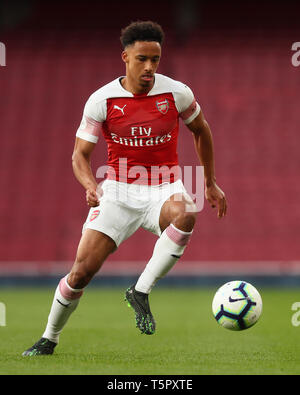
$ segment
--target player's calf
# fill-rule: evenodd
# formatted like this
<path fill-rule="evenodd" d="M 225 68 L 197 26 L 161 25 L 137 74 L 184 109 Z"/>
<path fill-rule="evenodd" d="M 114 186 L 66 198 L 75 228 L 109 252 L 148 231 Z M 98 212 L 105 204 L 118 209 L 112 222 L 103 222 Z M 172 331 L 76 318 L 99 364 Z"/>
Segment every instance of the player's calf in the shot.
<path fill-rule="evenodd" d="M 145 269 L 139 278 L 135 286 L 130 287 L 126 292 L 125 299 L 134 310 L 135 311 L 136 325 L 141 332 L 141 333 L 152 334 L 155 332 L 156 324 L 149 306 L 148 295 L 151 291 L 157 280 L 165 276 L 182 255 L 189 241 L 192 232 L 187 232 L 179 230 L 171 223 L 165 230 L 156 243 L 152 256 Z"/>
<path fill-rule="evenodd" d="M 75 310 L 83 293 L 83 289 L 73 289 L 68 283 L 68 276 L 65 276 L 59 283 L 58 287 L 56 289 L 47 324 L 45 331 L 40 340 L 22 354 L 25 356 L 48 355 L 53 354 L 55 346 L 58 345 L 60 333 L 67 322 L 70 316 Z"/>
<path fill-rule="evenodd" d="M 165 276 L 182 256 L 193 232 L 186 232 L 178 229 L 171 223 L 164 231 L 156 243 L 154 249 L 153 254 L 145 269 L 139 278 L 135 287 L 136 290 L 142 292 L 149 294 L 157 281 Z"/>

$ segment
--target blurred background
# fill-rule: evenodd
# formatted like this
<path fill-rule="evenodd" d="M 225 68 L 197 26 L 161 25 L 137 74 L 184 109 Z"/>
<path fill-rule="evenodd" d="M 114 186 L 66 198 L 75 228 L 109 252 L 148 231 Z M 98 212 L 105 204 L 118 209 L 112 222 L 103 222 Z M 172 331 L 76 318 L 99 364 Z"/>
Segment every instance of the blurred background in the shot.
<path fill-rule="evenodd" d="M 159 72 L 186 83 L 191 87 L 211 127 L 214 136 L 217 182 L 225 192 L 228 200 L 228 217 L 220 221 L 207 203 L 199 216 L 191 242 L 182 259 L 162 284 L 204 284 L 221 279 L 252 279 L 274 284 L 298 284 L 300 272 L 299 224 L 300 220 L 300 154 L 300 68 L 292 65 L 292 44 L 300 41 L 299 2 L 188 0 L 143 2 L 139 1 L 12 1 L 2 0 L 0 6 L 0 41 L 6 45 L 6 66 L 0 67 L 0 284 L 49 283 L 70 270 L 88 211 L 85 201 L 85 193 L 72 174 L 71 159 L 76 131 L 81 120 L 84 104 L 92 92 L 126 72 L 121 58 L 120 30 L 132 21 L 149 19 L 160 23 L 165 30 L 166 38 Z M 115 254 L 110 257 L 94 282 L 116 284 L 140 273 L 151 256 L 156 237 L 140 229 L 133 237 L 123 243 Z M 190 132 L 181 124 L 178 150 L 181 165 L 198 165 Z M 93 156 L 93 170 L 106 163 L 106 142 L 100 139 Z"/>

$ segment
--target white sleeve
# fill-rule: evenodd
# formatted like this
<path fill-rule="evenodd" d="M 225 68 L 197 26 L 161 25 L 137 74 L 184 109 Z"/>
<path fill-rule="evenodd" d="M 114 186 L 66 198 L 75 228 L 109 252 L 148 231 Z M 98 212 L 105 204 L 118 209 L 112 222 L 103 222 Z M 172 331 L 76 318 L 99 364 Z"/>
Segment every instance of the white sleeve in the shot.
<path fill-rule="evenodd" d="M 185 124 L 191 123 L 199 114 L 201 109 L 199 104 L 197 102 L 191 89 L 183 83 L 181 89 L 175 92 L 174 95 L 176 107 L 179 113 L 180 118 L 181 117 Z"/>
<path fill-rule="evenodd" d="M 102 129 L 102 124 L 106 119 L 107 108 L 106 107 L 106 100 L 102 100 L 97 102 L 92 94 L 86 103 L 84 108 L 83 115 L 80 126 L 77 131 L 76 136 L 77 137 L 96 144 L 98 141 L 100 133 Z"/>

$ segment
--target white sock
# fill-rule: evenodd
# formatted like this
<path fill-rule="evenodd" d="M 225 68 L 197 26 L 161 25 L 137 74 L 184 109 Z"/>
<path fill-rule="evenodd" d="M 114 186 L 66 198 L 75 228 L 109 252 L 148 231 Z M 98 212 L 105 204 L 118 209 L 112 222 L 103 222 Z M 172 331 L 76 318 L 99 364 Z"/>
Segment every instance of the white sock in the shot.
<path fill-rule="evenodd" d="M 172 223 L 161 235 L 155 245 L 153 254 L 145 269 L 137 281 L 135 288 L 137 291 L 149 294 L 157 281 L 159 279 L 165 276 L 170 270 L 182 255 L 187 245 L 192 232 L 185 232 L 177 229 Z"/>
<path fill-rule="evenodd" d="M 83 289 L 75 289 L 71 288 L 67 282 L 67 275 L 60 282 L 55 292 L 54 298 L 48 319 L 48 322 L 44 333 L 42 337 L 46 338 L 53 342 L 58 343 L 59 341 L 59 336 L 63 328 L 67 322 L 70 316 L 75 310 L 79 303 L 80 298 L 83 292 Z"/>

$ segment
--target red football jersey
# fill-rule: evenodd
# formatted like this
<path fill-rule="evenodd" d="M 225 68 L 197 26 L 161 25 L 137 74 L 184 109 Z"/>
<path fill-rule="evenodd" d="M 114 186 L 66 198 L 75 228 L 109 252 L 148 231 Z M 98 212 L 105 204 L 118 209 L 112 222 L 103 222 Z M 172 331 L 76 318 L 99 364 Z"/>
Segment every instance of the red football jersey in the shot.
<path fill-rule="evenodd" d="M 81 124 L 77 132 L 76 136 L 93 143 L 97 143 L 101 131 L 108 145 L 108 164 L 107 178 L 116 180 L 121 182 L 157 185 L 163 182 L 174 182 L 178 177 L 178 165 L 177 144 L 179 125 L 179 116 L 187 124 L 193 121 L 200 112 L 200 106 L 196 101 L 192 92 L 187 86 L 166 76 L 155 74 L 155 81 L 152 90 L 147 94 L 135 95 L 123 88 L 121 84 L 121 77 L 104 86 L 92 94 L 86 104 Z"/>

